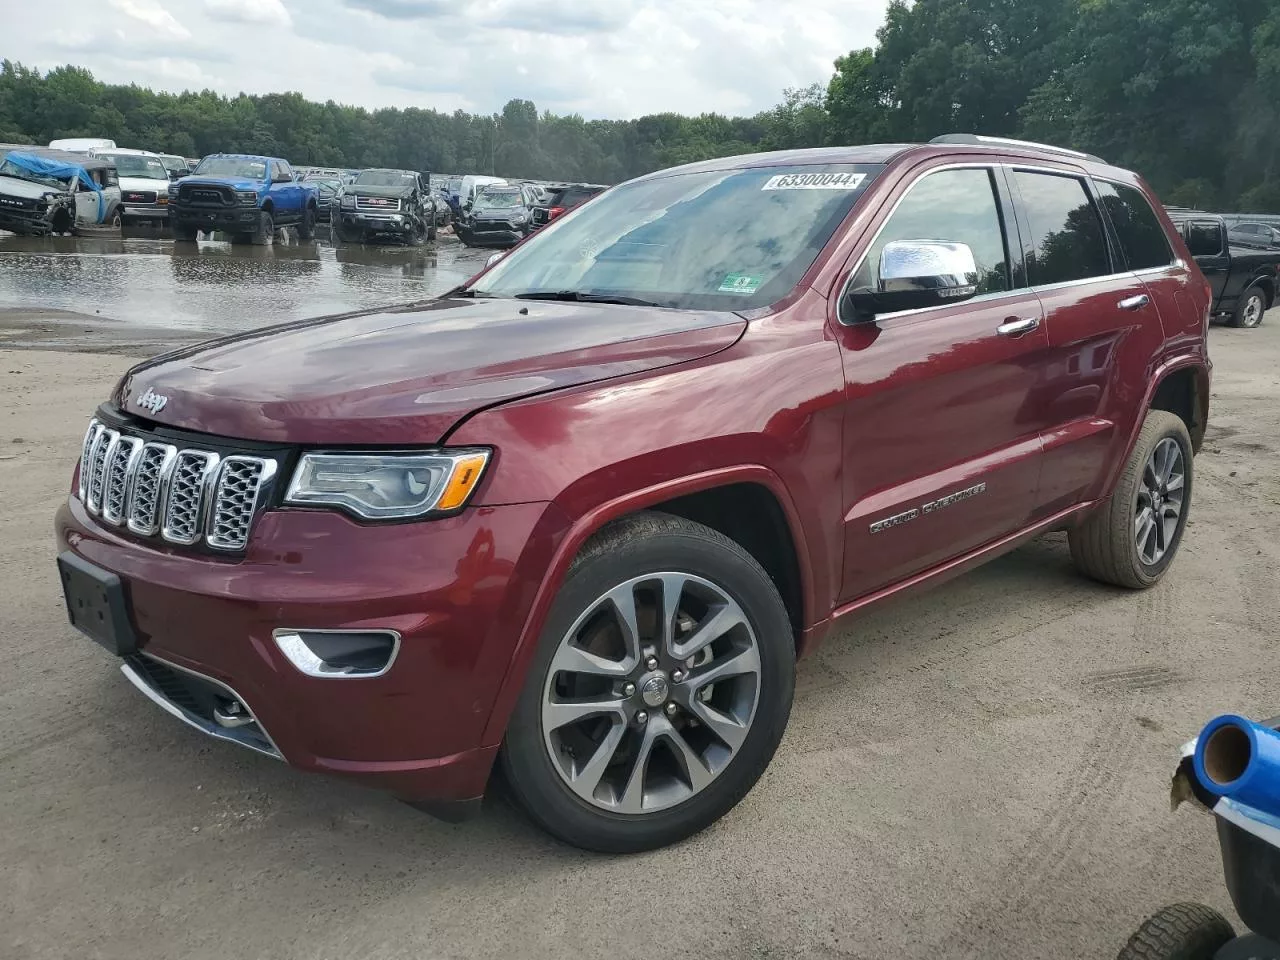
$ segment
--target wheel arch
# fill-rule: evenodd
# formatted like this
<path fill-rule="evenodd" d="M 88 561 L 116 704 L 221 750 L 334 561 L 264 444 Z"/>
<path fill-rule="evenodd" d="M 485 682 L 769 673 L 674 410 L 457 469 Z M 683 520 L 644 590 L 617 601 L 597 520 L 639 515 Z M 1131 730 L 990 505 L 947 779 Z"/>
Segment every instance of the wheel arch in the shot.
<path fill-rule="evenodd" d="M 274 215 L 274 203 L 269 197 L 262 202 L 259 208 L 260 212 L 270 213 Z"/>
<path fill-rule="evenodd" d="M 1197 454 L 1202 446 L 1207 425 L 1209 392 L 1208 373 L 1203 367 L 1187 364 L 1167 371 L 1153 384 L 1145 410 L 1161 410 L 1175 414 L 1184 422 L 1191 437 L 1193 449 Z"/>
<path fill-rule="evenodd" d="M 1268 276 L 1260 276 L 1253 281 L 1241 294 L 1242 298 L 1251 288 L 1258 287 L 1263 293 L 1266 299 L 1266 309 L 1269 309 L 1275 305 L 1277 292 L 1275 278 Z"/>
<path fill-rule="evenodd" d="M 780 478 L 765 466 L 747 465 L 716 470 L 658 484 L 596 506 L 576 519 L 557 547 L 523 624 L 485 728 L 482 744 L 500 743 L 525 679 L 547 616 L 574 559 L 594 536 L 614 522 L 644 511 L 666 512 L 706 524 L 739 543 L 752 554 L 777 584 L 791 619 L 798 657 L 804 653 L 805 626 L 815 617 L 816 606 L 804 532 L 795 505 Z M 731 505 L 712 503 L 719 496 L 739 506 L 751 505 L 762 511 L 759 517 L 737 519 L 724 516 L 732 511 Z M 779 556 L 768 556 L 770 548 L 790 551 Z"/>

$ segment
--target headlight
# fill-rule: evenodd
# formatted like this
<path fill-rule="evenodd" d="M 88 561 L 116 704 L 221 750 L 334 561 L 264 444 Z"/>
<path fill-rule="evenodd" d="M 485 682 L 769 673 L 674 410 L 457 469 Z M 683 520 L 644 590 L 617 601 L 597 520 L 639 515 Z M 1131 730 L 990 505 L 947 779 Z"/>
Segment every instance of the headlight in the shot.
<path fill-rule="evenodd" d="M 237 196 L 239 203 L 249 205 L 257 205 L 257 194 L 253 191 L 242 191 L 237 191 Z"/>
<path fill-rule="evenodd" d="M 378 455 L 325 453 L 303 454 L 285 496 L 286 504 L 337 507 L 367 520 L 393 520 L 450 512 L 463 507 L 478 484 L 490 457 L 488 450 L 461 449 L 431 454 L 394 454 Z"/>
<path fill-rule="evenodd" d="M 179 187 L 176 183 L 172 185 L 170 185 L 167 192 L 170 199 L 177 199 L 179 191 Z"/>
<path fill-rule="evenodd" d="M 341 207 L 344 209 L 354 209 L 356 204 L 356 199 L 354 195 L 344 195 L 341 199 Z"/>
<path fill-rule="evenodd" d="M 518 215 L 514 217 L 510 221 L 513 225 L 520 226 L 528 222 L 528 217 L 524 215 Z"/>

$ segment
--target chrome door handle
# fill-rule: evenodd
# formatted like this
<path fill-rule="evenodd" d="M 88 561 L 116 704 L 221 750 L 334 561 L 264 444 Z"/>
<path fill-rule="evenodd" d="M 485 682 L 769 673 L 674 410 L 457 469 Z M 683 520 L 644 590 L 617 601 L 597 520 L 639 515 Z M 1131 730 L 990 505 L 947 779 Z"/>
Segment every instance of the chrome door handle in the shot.
<path fill-rule="evenodd" d="M 1149 305 L 1151 301 L 1149 296 L 1145 294 L 1140 294 L 1120 301 L 1117 305 L 1119 309 L 1129 311 L 1136 311 L 1144 308 Z"/>
<path fill-rule="evenodd" d="M 1028 318 L 1016 318 L 1008 320 L 999 326 L 996 331 L 998 335 L 1006 337 L 1018 337 L 1035 330 L 1041 325 L 1038 317 L 1030 317 Z"/>

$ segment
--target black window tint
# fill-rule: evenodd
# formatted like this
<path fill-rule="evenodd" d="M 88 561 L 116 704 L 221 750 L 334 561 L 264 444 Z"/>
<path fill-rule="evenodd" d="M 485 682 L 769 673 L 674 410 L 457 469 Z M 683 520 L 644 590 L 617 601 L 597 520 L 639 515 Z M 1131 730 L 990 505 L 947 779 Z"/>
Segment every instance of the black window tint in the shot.
<path fill-rule="evenodd" d="M 1144 195 L 1136 188 L 1099 180 L 1096 184 L 1100 199 L 1112 222 L 1130 270 L 1141 270 L 1165 266 L 1173 262 L 1174 255 L 1161 224 Z"/>
<path fill-rule="evenodd" d="M 974 168 L 942 171 L 927 175 L 911 187 L 874 242 L 853 281 L 853 288 L 875 288 L 877 280 L 881 253 L 887 242 L 906 240 L 936 240 L 965 243 L 972 249 L 979 273 L 979 294 L 1010 290 L 1008 263 L 1004 234 L 990 171 Z"/>
<path fill-rule="evenodd" d="M 1187 224 L 1185 233 L 1189 250 L 1193 256 L 1219 256 L 1222 252 L 1222 231 L 1220 225 L 1213 221 L 1193 221 Z"/>
<path fill-rule="evenodd" d="M 1034 249 L 1027 261 L 1031 285 L 1045 285 L 1109 275 L 1112 271 L 1101 222 L 1081 180 L 1075 177 L 1017 171 L 1014 175 L 1030 227 Z"/>

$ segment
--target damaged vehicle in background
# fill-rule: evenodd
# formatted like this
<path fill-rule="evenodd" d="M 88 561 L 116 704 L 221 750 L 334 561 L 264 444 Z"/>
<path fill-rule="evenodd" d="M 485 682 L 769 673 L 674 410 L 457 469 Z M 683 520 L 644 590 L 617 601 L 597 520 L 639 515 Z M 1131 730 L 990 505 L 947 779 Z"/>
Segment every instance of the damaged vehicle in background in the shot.
<path fill-rule="evenodd" d="M 539 229 L 571 210 L 607 189 L 605 186 L 589 184 L 571 184 L 552 187 L 547 190 L 548 196 L 544 202 L 533 208 L 532 213 L 533 229 Z"/>
<path fill-rule="evenodd" d="M 448 208 L 431 190 L 429 174 L 399 169 L 368 169 L 360 172 L 354 181 L 342 188 L 332 222 L 334 239 L 345 242 L 362 242 L 381 238 L 410 243 L 436 239 L 437 228 L 448 222 Z"/>
<path fill-rule="evenodd" d="M 148 221 L 167 223 L 169 215 L 169 191 L 171 175 L 160 156 L 146 151 L 120 148 L 113 150 L 95 150 L 94 156 L 115 164 L 121 190 L 122 218 L 126 223 Z"/>
<path fill-rule="evenodd" d="M 456 225 L 457 236 L 466 246 L 511 247 L 519 243 L 533 231 L 533 211 L 537 204 L 532 187 L 526 185 L 484 187 L 477 195 L 472 209 L 465 220 Z"/>
<path fill-rule="evenodd" d="M 10 151 L 0 163 L 0 229 L 27 235 L 45 235 L 98 226 L 119 230 L 121 225 L 121 195 L 115 168 L 109 161 L 38 148 Z"/>

